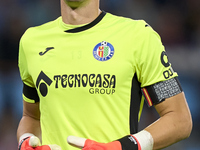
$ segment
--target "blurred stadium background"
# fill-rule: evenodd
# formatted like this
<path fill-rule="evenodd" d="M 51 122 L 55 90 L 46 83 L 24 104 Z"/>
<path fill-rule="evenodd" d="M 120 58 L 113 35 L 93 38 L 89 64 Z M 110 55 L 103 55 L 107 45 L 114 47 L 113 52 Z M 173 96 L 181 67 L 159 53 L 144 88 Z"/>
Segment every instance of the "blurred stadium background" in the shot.
<path fill-rule="evenodd" d="M 115 14 L 136 19 L 143 19 L 151 25 L 160 35 L 165 46 L 171 63 L 172 63 L 173 69 L 179 73 L 179 78 L 186 95 L 192 115 L 194 124 L 192 133 L 190 137 L 166 149 L 167 150 L 200 150 L 200 112 L 198 107 L 200 106 L 200 99 L 198 95 L 200 91 L 200 8 L 199 10 L 200 0 L 119 0 L 101 0 L 101 9 Z M 0 3 L 0 150 L 12 150 L 17 149 L 16 132 L 17 126 L 22 113 L 22 98 L 21 94 L 22 90 L 22 83 L 20 80 L 17 64 L 19 39 L 27 28 L 33 26 L 40 25 L 45 22 L 53 20 L 60 16 L 60 12 L 59 1 L 50 0 L 1 0 Z M 148 109 L 146 105 L 145 107 L 140 124 L 141 129 L 155 120 L 158 116 L 154 109 Z"/>

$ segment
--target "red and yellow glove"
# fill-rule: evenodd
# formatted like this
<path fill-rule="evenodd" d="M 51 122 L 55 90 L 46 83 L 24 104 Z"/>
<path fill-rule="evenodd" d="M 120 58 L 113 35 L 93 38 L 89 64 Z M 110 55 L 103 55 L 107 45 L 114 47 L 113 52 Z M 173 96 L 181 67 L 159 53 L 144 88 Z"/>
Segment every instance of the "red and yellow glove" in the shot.
<path fill-rule="evenodd" d="M 42 147 L 39 139 L 39 138 L 33 135 L 34 136 L 29 136 L 21 140 L 18 147 L 18 150 L 61 150 L 60 146 L 56 145 L 42 145 Z"/>
<path fill-rule="evenodd" d="M 140 146 L 136 139 L 133 136 L 129 135 L 131 136 L 126 136 L 118 140 L 112 142 L 106 143 L 101 143 L 88 139 L 73 136 L 69 136 L 67 139 L 68 143 L 73 146 L 81 148 L 83 150 L 141 150 Z"/>

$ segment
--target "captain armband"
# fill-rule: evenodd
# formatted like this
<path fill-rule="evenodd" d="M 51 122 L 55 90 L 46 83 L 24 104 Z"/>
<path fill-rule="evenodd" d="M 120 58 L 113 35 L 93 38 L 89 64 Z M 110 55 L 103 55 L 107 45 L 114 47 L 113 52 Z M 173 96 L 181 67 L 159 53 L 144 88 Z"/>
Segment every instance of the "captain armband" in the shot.
<path fill-rule="evenodd" d="M 182 92 L 183 91 L 177 77 L 164 81 L 160 82 L 159 82 L 155 84 L 142 88 L 142 92 L 149 107 L 153 105 L 155 105 L 162 102 L 163 101 L 167 98 L 169 98 L 178 94 Z"/>

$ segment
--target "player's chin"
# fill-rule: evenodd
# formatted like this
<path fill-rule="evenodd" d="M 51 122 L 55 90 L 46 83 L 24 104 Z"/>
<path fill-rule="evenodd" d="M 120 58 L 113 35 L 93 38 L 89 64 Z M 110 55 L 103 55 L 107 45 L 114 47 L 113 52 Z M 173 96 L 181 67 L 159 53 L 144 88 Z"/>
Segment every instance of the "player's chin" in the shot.
<path fill-rule="evenodd" d="M 72 8 L 75 8 L 73 9 L 80 7 L 85 0 L 64 0 L 66 4 Z"/>
<path fill-rule="evenodd" d="M 85 0 L 66 0 L 64 1 L 71 2 L 81 2 Z"/>
<path fill-rule="evenodd" d="M 64 0 L 67 4 L 71 4 L 76 5 L 80 4 L 88 0 Z"/>

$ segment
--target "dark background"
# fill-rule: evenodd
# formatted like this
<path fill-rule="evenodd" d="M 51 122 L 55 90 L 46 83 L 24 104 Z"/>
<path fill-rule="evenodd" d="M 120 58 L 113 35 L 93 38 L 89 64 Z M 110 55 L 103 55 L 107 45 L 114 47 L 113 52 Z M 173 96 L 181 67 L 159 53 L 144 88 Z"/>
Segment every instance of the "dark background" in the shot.
<path fill-rule="evenodd" d="M 198 110 L 200 105 L 200 99 L 198 95 L 200 91 L 200 39 L 200 1 L 196 0 L 115 0 L 101 0 L 101 9 L 117 15 L 128 17 L 135 19 L 143 19 L 153 27 L 159 34 L 166 49 L 169 59 L 172 64 L 173 68 L 179 75 L 179 79 L 185 92 L 186 96 L 193 118 L 193 130 L 191 136 L 187 139 L 180 142 L 170 147 L 166 148 L 166 150 L 200 150 L 200 128 L 200 111 Z M 22 115 L 22 83 L 20 79 L 17 65 L 19 41 L 22 35 L 28 27 L 39 25 L 57 18 L 60 14 L 60 4 L 58 0 L 1 0 L 0 3 L 0 150 L 17 150 L 16 130 L 20 119 Z M 143 129 L 147 125 L 156 120 L 158 116 L 156 112 L 153 108 L 148 108 L 145 106 L 140 124 L 140 129 Z"/>

